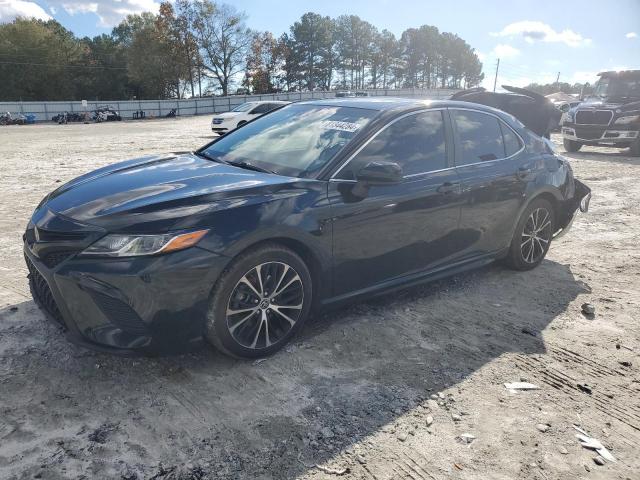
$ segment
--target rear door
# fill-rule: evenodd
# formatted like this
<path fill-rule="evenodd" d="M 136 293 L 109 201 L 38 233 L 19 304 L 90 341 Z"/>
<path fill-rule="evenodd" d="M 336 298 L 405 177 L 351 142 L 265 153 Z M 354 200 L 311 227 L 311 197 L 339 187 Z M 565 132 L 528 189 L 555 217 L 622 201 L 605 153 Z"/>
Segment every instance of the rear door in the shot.
<path fill-rule="evenodd" d="M 525 199 L 525 191 L 532 172 L 524 150 L 524 143 L 515 131 L 494 115 L 471 109 L 449 109 L 455 133 L 456 156 L 456 168 L 462 183 L 462 194 L 464 198 L 461 210 L 460 229 L 466 239 L 467 246 L 463 253 L 465 258 L 469 258 L 494 253 L 510 244 L 513 227 L 516 221 L 516 217 Z"/>
<path fill-rule="evenodd" d="M 460 249 L 457 234 L 460 211 L 459 179 L 453 164 L 451 142 L 445 110 L 429 110 L 405 115 L 385 127 L 358 152 L 329 182 L 329 197 L 333 212 L 334 292 L 337 296 L 364 289 L 385 281 L 430 268 L 448 262 Z M 357 171 L 372 161 L 385 161 L 398 163 L 403 169 L 404 180 L 400 184 L 367 186 L 355 181 Z"/>

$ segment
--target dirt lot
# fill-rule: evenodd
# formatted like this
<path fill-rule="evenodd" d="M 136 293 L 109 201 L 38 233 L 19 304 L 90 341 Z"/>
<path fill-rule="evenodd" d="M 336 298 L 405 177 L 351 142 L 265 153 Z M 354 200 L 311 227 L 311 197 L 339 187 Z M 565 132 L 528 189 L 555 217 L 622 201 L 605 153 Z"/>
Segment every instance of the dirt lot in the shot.
<path fill-rule="evenodd" d="M 20 236 L 33 209 L 46 192 L 81 173 L 115 161 L 147 153 L 192 149 L 208 139 L 208 117 L 135 123 L 0 128 L 0 237 L 3 247 L 0 251 L 0 479 L 287 479 L 294 478 L 405 479 L 640 479 L 640 161 L 603 147 L 572 155 L 575 173 L 595 190 L 590 213 L 577 219 L 571 232 L 553 245 L 547 260 L 535 272 L 517 273 L 495 266 L 323 315 L 313 321 L 288 349 L 260 363 L 230 360 L 209 349 L 185 356 L 160 358 L 121 358 L 91 352 L 69 344 L 55 325 L 48 322 L 29 297 Z M 597 454 L 578 445 L 574 423 L 602 441 L 619 461 L 599 466 L 593 461 Z M 539 385 L 541 390 L 512 393 L 502 383 L 523 379 Z M 589 301 L 597 308 L 594 318 L 583 317 L 580 305 Z M 476 437 L 470 444 L 459 439 L 466 432 Z M 581 390 L 577 384 L 588 384 L 591 394 Z"/>

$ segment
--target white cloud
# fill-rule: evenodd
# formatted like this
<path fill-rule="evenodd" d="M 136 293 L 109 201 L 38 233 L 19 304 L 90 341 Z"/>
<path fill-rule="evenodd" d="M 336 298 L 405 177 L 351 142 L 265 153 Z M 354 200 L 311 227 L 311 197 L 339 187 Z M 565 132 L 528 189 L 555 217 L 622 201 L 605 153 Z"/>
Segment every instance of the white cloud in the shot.
<path fill-rule="evenodd" d="M 626 34 L 625 37 L 629 39 L 637 38 L 638 34 L 635 32 L 630 32 Z"/>
<path fill-rule="evenodd" d="M 9 22 L 13 20 L 17 17 L 34 18 L 45 20 L 49 20 L 52 18 L 44 9 L 34 2 L 21 0 L 0 0 L 0 22 Z"/>
<path fill-rule="evenodd" d="M 157 13 L 160 4 L 159 0 L 101 0 L 97 1 L 75 0 L 47 0 L 47 3 L 55 7 L 62 7 L 69 15 L 93 13 L 99 17 L 99 25 L 105 27 L 111 27 L 117 25 L 122 19 L 131 14 L 138 14 L 147 11 Z"/>
<path fill-rule="evenodd" d="M 501 59 L 512 58 L 519 56 L 521 52 L 517 49 L 507 44 L 498 44 L 493 50 L 493 55 Z"/>
<path fill-rule="evenodd" d="M 600 73 L 597 71 L 574 71 L 567 83 L 580 83 L 582 84 L 587 83 L 594 84 L 598 79 L 597 73 Z"/>
<path fill-rule="evenodd" d="M 507 25 L 502 31 L 490 34 L 493 36 L 507 37 L 522 36 L 529 44 L 538 41 L 558 43 L 563 43 L 571 47 L 585 46 L 591 44 L 591 39 L 583 37 L 582 35 L 569 29 L 566 29 L 559 32 L 554 30 L 551 26 L 539 21 L 519 21 Z"/>

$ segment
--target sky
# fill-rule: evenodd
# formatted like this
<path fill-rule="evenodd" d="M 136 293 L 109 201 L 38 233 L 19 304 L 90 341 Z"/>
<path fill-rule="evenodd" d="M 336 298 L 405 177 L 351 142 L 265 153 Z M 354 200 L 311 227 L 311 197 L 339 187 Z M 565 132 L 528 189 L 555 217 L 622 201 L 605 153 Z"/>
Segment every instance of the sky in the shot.
<path fill-rule="evenodd" d="M 640 0 L 510 0 L 458 0 L 451 2 L 424 0 L 326 0 L 310 2 L 302 0 L 236 0 L 226 2 L 247 13 L 249 27 L 258 30 L 268 30 L 279 36 L 305 12 L 310 11 L 334 17 L 343 14 L 356 14 L 382 30 L 386 28 L 398 36 L 407 28 L 428 24 L 458 35 L 475 48 L 483 64 L 485 76 L 484 87 L 493 88 L 496 64 L 499 57 L 498 84 L 523 86 L 532 82 L 551 83 L 557 79 L 571 83 L 597 80 L 596 73 L 603 70 L 640 69 Z M 0 22 L 11 21 L 16 15 L 54 18 L 79 36 L 93 36 L 109 32 L 126 14 L 158 10 L 159 0 L 0 0 Z"/>

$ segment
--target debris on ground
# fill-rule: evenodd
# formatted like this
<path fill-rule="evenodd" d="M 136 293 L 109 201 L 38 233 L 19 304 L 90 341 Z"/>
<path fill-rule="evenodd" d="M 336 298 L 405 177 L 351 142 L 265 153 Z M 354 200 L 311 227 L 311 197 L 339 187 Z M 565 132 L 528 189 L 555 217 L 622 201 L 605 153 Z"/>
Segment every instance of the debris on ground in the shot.
<path fill-rule="evenodd" d="M 602 458 L 607 460 L 611 462 L 616 462 L 616 459 L 600 441 L 594 438 L 589 436 L 586 431 L 575 425 L 574 424 L 574 429 L 579 432 L 576 436 L 579 440 L 581 444 L 584 448 L 595 450 Z"/>
<path fill-rule="evenodd" d="M 550 425 L 542 423 L 540 423 L 536 425 L 536 427 L 540 432 L 544 433 L 548 431 L 550 427 Z"/>
<path fill-rule="evenodd" d="M 262 358 L 255 360 L 253 363 L 254 366 L 258 365 L 266 361 L 268 359 L 266 358 Z"/>
<path fill-rule="evenodd" d="M 509 390 L 536 390 L 540 388 L 540 387 L 534 384 L 526 382 L 512 382 L 510 383 L 504 383 L 505 388 Z"/>
<path fill-rule="evenodd" d="M 521 330 L 521 332 L 529 335 L 535 337 L 537 337 L 537 332 L 527 327 L 523 327 Z"/>
<path fill-rule="evenodd" d="M 592 387 L 585 383 L 583 384 L 578 383 L 577 386 L 578 389 L 584 393 L 591 395 L 593 390 Z"/>
<path fill-rule="evenodd" d="M 582 311 L 582 313 L 588 316 L 594 315 L 595 313 L 595 306 L 589 303 L 583 303 L 581 307 Z"/>
<path fill-rule="evenodd" d="M 471 444 L 476 438 L 475 436 L 469 433 L 464 433 L 457 437 L 457 438 L 460 443 L 467 444 Z"/>
<path fill-rule="evenodd" d="M 602 457 L 598 456 L 594 458 L 594 462 L 598 465 L 603 466 L 601 465 L 605 465 L 606 462 L 605 461 Z"/>
<path fill-rule="evenodd" d="M 632 366 L 632 363 L 629 361 L 619 361 L 618 363 L 623 366 L 629 368 L 633 367 Z"/>
<path fill-rule="evenodd" d="M 315 465 L 315 469 L 316 468 L 324 472 L 324 473 L 341 476 L 346 474 L 350 472 L 348 468 L 334 469 L 320 465 Z"/>

